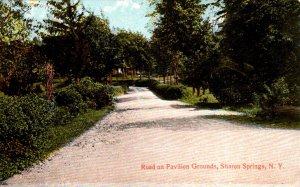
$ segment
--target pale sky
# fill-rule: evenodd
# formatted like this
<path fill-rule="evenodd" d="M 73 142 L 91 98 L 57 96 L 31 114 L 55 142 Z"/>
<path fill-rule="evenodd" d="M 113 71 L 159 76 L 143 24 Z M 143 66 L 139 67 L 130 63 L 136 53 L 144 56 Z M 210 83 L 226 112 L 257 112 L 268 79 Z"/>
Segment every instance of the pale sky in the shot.
<path fill-rule="evenodd" d="M 101 15 L 101 11 L 108 20 L 109 20 L 111 28 L 117 28 L 129 30 L 135 32 L 139 32 L 148 38 L 152 37 L 151 36 L 151 30 L 154 28 L 151 28 L 150 18 L 145 16 L 152 11 L 149 5 L 149 0 L 81 0 L 82 3 L 87 10 L 94 12 L 95 15 Z M 40 5 L 38 6 L 33 6 L 29 14 L 29 16 L 39 21 L 41 21 L 47 17 L 47 8 L 46 4 L 47 0 L 27 0 L 30 4 Z M 215 19 L 212 13 L 212 10 L 207 10 L 207 11 L 204 17 L 210 16 L 210 19 Z M 203 2 L 208 2 L 211 0 L 203 0 Z"/>
<path fill-rule="evenodd" d="M 81 0 L 86 9 L 93 12 L 97 15 L 100 15 L 102 10 L 104 16 L 109 20 L 111 28 L 117 28 L 129 30 L 136 32 L 140 32 L 148 38 L 151 38 L 151 33 L 149 32 L 150 26 L 149 28 L 150 18 L 145 16 L 147 14 L 151 11 L 148 5 L 148 0 Z M 31 18 L 32 17 L 40 21 L 47 18 L 47 11 L 46 0 L 27 0 L 33 4 L 39 4 L 39 6 L 33 7 L 29 14 Z"/>

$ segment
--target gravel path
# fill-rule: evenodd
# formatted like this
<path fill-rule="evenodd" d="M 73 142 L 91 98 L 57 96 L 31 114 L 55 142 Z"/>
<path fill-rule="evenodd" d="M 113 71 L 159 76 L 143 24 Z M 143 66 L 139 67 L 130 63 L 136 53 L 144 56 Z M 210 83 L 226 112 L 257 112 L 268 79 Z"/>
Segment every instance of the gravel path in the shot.
<path fill-rule="evenodd" d="M 5 181 L 8 185 L 15 185 L 22 184 L 46 186 L 51 185 L 70 186 L 97 186 L 102 185 L 119 186 L 130 185 L 139 186 L 176 184 L 190 186 L 213 184 L 227 186 L 231 184 L 239 184 L 243 186 L 253 184 L 263 184 L 273 186 L 277 185 L 294 186 L 300 186 L 300 131 L 293 130 L 266 129 L 244 124 L 238 124 L 221 120 L 211 119 L 210 117 L 216 115 L 241 115 L 240 113 L 221 110 L 206 110 L 196 109 L 181 102 L 161 100 L 146 88 L 137 88 L 133 87 L 128 94 L 118 97 L 115 111 L 110 114 L 88 131 L 68 145 L 56 152 L 44 162 Z"/>

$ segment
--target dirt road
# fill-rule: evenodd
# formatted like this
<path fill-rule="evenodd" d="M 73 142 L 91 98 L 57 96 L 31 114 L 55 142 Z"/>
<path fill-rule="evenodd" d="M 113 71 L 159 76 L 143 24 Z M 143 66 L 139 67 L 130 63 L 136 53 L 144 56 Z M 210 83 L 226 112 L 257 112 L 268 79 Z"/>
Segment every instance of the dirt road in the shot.
<path fill-rule="evenodd" d="M 236 124 L 226 121 L 211 119 L 212 115 L 240 115 L 239 113 L 220 110 L 206 110 L 196 109 L 178 101 L 169 101 L 161 100 L 145 88 L 131 88 L 130 93 L 119 97 L 117 101 L 116 110 L 88 131 L 71 143 L 55 153 L 43 163 L 36 166 L 13 177 L 6 181 L 7 184 L 54 185 L 96 186 L 103 185 L 121 186 L 128 185 L 141 186 L 166 185 L 172 186 L 172 184 L 194 186 L 211 184 L 226 186 L 239 183 L 242 187 L 246 184 L 259 184 L 295 186 L 300 185 L 300 131 L 292 130 L 265 129 L 245 124 Z"/>

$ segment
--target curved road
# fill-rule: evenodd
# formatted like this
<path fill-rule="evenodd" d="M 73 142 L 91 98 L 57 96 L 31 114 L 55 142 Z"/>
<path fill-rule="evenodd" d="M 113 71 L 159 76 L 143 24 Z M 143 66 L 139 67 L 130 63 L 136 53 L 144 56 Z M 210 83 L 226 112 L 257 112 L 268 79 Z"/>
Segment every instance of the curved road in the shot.
<path fill-rule="evenodd" d="M 118 186 L 131 185 L 138 186 L 159 185 L 184 184 L 190 186 L 213 184 L 227 186 L 231 184 L 249 185 L 254 184 L 261 186 L 261 184 L 295 186 L 300 186 L 300 131 L 294 130 L 266 129 L 244 124 L 238 124 L 221 120 L 212 119 L 211 116 L 218 115 L 242 115 L 238 113 L 219 110 L 204 110 L 196 109 L 181 102 L 161 100 L 146 88 L 138 88 L 132 87 L 129 93 L 118 97 L 115 111 L 110 114 L 88 131 L 78 138 L 55 153 L 44 162 L 5 181 L 9 185 L 27 184 L 32 185 L 85 185 L 90 186 L 107 185 Z"/>

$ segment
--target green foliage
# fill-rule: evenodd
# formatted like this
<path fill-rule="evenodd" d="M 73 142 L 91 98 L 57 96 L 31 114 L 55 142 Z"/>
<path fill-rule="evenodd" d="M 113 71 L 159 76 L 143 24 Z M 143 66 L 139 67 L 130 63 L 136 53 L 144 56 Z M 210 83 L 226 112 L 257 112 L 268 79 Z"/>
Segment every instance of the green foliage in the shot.
<path fill-rule="evenodd" d="M 89 107 L 98 109 L 103 108 L 101 107 L 112 105 L 113 101 L 113 97 L 115 96 L 115 91 L 113 87 L 112 86 L 104 85 L 101 84 L 93 81 L 92 80 L 91 78 L 85 78 L 77 85 L 73 85 L 73 86 L 82 96 L 85 102 L 86 102 L 91 106 Z"/>
<path fill-rule="evenodd" d="M 55 96 L 55 100 L 58 106 L 61 107 L 68 107 L 69 112 L 73 115 L 75 116 L 86 109 L 87 106 L 86 105 L 83 101 L 81 94 L 75 89 L 73 87 L 69 86 L 69 87 L 64 88 L 56 92 Z"/>
<path fill-rule="evenodd" d="M 158 73 L 165 77 L 169 74 L 178 77 L 178 73 L 183 83 L 196 88 L 204 87 L 207 88 L 208 83 L 213 67 L 212 62 L 217 56 L 216 51 L 217 41 L 212 32 L 212 28 L 211 24 L 208 20 L 204 20 L 203 17 L 206 7 L 200 0 L 176 0 L 174 1 L 162 0 L 160 1 L 152 1 L 152 5 L 154 5 L 155 9 L 152 16 L 156 18 L 155 26 L 156 26 L 153 32 L 153 53 L 156 58 Z"/>
<path fill-rule="evenodd" d="M 4 95 L 0 97 L 0 155 L 1 159 L 0 164 L 0 180 L 13 175 L 18 171 L 28 167 L 38 160 L 44 158 L 49 153 L 78 135 L 92 125 L 102 116 L 106 113 L 107 108 L 97 112 L 89 112 L 88 114 L 83 114 L 87 107 L 99 109 L 113 104 L 113 98 L 120 87 L 117 89 L 111 86 L 103 85 L 93 81 L 91 78 L 85 78 L 78 84 L 72 84 L 57 91 L 55 95 L 55 102 L 48 101 L 36 95 L 28 95 L 24 97 L 12 97 Z M 69 123 L 78 115 L 80 119 L 73 123 Z M 96 117 L 92 115 L 96 113 Z"/>
<path fill-rule="evenodd" d="M 51 104 L 47 101 L 35 95 L 30 95 L 18 98 L 5 96 L 0 98 L 0 156 L 2 159 L 0 163 L 0 180 L 10 175 L 18 170 L 29 166 L 32 160 L 39 158 L 47 146 L 47 139 L 48 135 L 47 133 L 52 124 L 51 121 Z"/>
<path fill-rule="evenodd" d="M 112 86 L 114 91 L 114 95 L 119 96 L 117 95 L 121 95 L 127 93 L 129 88 L 127 86 L 123 85 L 119 86 Z"/>
<path fill-rule="evenodd" d="M 149 87 L 154 93 L 155 93 L 159 96 L 163 98 L 163 99 L 170 100 L 175 100 L 180 99 L 184 97 L 188 94 L 186 87 L 182 85 L 174 85 L 158 84 L 153 85 L 155 86 Z"/>
<path fill-rule="evenodd" d="M 15 41 L 8 44 L 3 44 L 0 49 L 0 89 L 4 92 L 9 95 L 23 95 L 34 92 L 33 85 L 36 82 L 43 80 L 44 76 L 44 66 L 47 62 L 47 60 L 41 52 L 37 46 L 32 43 L 26 43 L 18 41 Z"/>
<path fill-rule="evenodd" d="M 133 69 L 137 69 L 141 72 L 144 70 L 148 70 L 149 73 L 152 69 L 152 65 L 151 57 L 149 53 L 150 48 L 149 43 L 145 37 L 141 34 L 139 33 L 129 32 L 124 30 L 120 30 L 115 36 L 118 48 L 119 48 L 117 52 L 115 60 L 117 61 L 117 66 L 121 68 L 124 68 L 129 67 Z"/>
<path fill-rule="evenodd" d="M 176 0 L 172 1 L 166 0 L 161 0 L 159 1 L 152 1 L 152 5 L 155 9 L 151 16 L 155 18 L 156 22 L 155 23 L 154 38 L 156 38 L 165 46 L 174 52 L 181 51 L 184 55 L 195 50 L 194 45 L 197 45 L 197 40 L 201 39 L 194 37 L 201 31 L 202 23 L 202 19 L 201 17 L 204 13 L 205 7 L 200 0 Z"/>
<path fill-rule="evenodd" d="M 159 82 L 155 80 L 151 79 L 146 79 L 148 80 L 136 80 L 135 82 L 135 86 L 140 87 L 155 87 L 158 83 L 159 85 Z"/>
<path fill-rule="evenodd" d="M 284 77 L 280 78 L 273 83 L 272 83 L 270 87 L 266 85 L 264 85 L 265 90 L 263 94 L 257 95 L 259 94 L 255 95 L 255 99 L 263 108 L 266 111 L 270 110 L 270 112 L 275 112 L 276 110 L 276 108 L 278 108 L 290 103 L 290 90 L 287 83 L 286 82 Z"/>
<path fill-rule="evenodd" d="M 84 75 L 92 77 L 100 81 L 106 77 L 111 72 L 114 67 L 116 63 L 115 57 L 118 50 L 120 50 L 115 37 L 112 33 L 109 24 L 108 20 L 101 16 L 90 15 L 84 19 L 86 26 L 83 30 L 84 36 L 87 40 L 89 48 L 85 50 L 89 50 L 90 57 L 89 62 L 84 69 Z"/>
<path fill-rule="evenodd" d="M 298 81 L 291 81 L 288 79 L 298 77 L 294 80 L 299 80 L 299 52 L 300 32 L 299 28 L 300 16 L 300 2 L 297 0 L 286 0 L 264 1 L 265 0 L 249 1 L 245 0 L 241 1 L 226 1 L 224 3 L 223 13 L 224 21 L 221 26 L 223 37 L 221 44 L 222 51 L 226 58 L 219 66 L 221 70 L 215 73 L 214 78 L 220 83 L 216 83 L 213 90 L 218 95 L 220 100 L 227 103 L 233 102 L 241 104 L 255 102 L 254 98 L 259 98 L 261 104 L 263 108 L 273 108 L 280 105 L 284 102 L 282 97 L 286 97 L 285 86 L 280 88 L 283 91 L 276 91 L 275 87 L 279 87 L 274 83 L 283 77 L 285 77 L 289 88 L 299 85 Z M 283 96 L 279 96 L 273 97 L 278 94 Z M 226 97 L 221 96 L 226 94 Z"/>
<path fill-rule="evenodd" d="M 46 23 L 46 28 L 51 35 L 67 35 L 74 34 L 76 33 L 78 29 L 82 28 L 82 24 L 84 16 L 84 12 L 78 11 L 83 8 L 80 3 L 80 0 L 78 0 L 74 2 L 70 0 L 65 0 L 60 2 L 55 0 L 49 0 L 48 4 L 50 8 L 50 12 L 49 19 L 43 21 Z"/>
<path fill-rule="evenodd" d="M 218 104 L 219 102 L 218 101 L 214 96 L 209 90 L 207 90 L 200 96 L 195 95 L 195 93 L 193 93 L 193 91 L 192 87 L 187 87 L 188 94 L 184 97 L 179 100 L 193 105 L 202 107 L 205 106 L 216 106 L 220 105 Z M 201 90 L 202 92 L 204 91 L 202 90 Z"/>
<path fill-rule="evenodd" d="M 41 33 L 43 40 L 44 45 L 43 46 L 45 54 L 47 54 L 48 58 L 52 60 L 56 70 L 62 75 L 67 75 L 71 77 L 76 78 L 82 77 L 85 68 L 89 63 L 89 44 L 87 39 L 84 34 L 84 30 L 89 22 L 85 20 L 84 14 L 85 10 L 83 6 L 82 7 L 79 0 L 75 2 L 71 0 L 66 0 L 61 2 L 54 0 L 48 2 L 50 9 L 50 13 L 47 19 L 43 21 L 45 22 L 44 29 L 48 32 Z"/>
<path fill-rule="evenodd" d="M 32 28 L 31 29 L 31 24 L 32 20 L 29 19 L 24 16 L 29 10 L 29 8 L 24 1 L 20 0 L 6 0 L 0 2 L 0 45 L 3 41 L 5 43 L 9 43 L 12 41 L 17 41 L 15 40 L 23 41 L 27 39 L 29 35 Z"/>
<path fill-rule="evenodd" d="M 69 120 L 68 123 L 60 124 L 60 123 L 45 127 L 43 123 L 38 125 L 46 129 L 43 134 L 47 138 L 37 137 L 36 134 L 31 134 L 31 138 L 38 142 L 42 143 L 44 146 L 37 149 L 32 150 L 32 146 L 25 147 L 24 145 L 20 144 L 18 140 L 8 141 L 0 141 L 0 147 L 1 151 L 0 154 L 1 158 L 0 163 L 0 181 L 9 177 L 15 174 L 19 171 L 29 167 L 34 163 L 39 160 L 45 159 L 50 153 L 58 149 L 65 144 L 71 142 L 75 138 L 81 134 L 86 130 L 92 126 L 100 119 L 108 113 L 112 108 L 104 108 L 101 110 L 90 110 L 83 114 L 81 114 L 72 120 Z M 1 108 L 0 111 L 0 119 L 4 119 L 1 116 L 2 113 Z M 1 106 L 4 102 L 0 100 Z M 18 131 L 17 134 L 20 134 L 21 131 Z M 3 128 L 1 127 L 1 133 Z M 10 102 L 9 100 L 5 102 Z M 30 141 L 26 145 L 27 146 Z"/>

